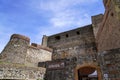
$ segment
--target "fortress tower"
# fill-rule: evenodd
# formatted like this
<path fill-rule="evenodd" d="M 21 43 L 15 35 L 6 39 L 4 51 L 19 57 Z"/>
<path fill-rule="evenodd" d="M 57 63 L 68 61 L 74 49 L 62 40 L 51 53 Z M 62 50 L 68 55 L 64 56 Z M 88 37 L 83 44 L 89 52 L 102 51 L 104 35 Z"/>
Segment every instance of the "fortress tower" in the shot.
<path fill-rule="evenodd" d="M 42 41 L 42 45 L 37 44 L 35 43 L 31 43 L 30 45 L 30 40 L 28 37 L 21 35 L 17 34 L 13 34 L 10 39 L 10 40 L 0 55 L 0 79 L 4 79 L 25 80 L 56 80 L 105 80 L 120 80 L 120 0 L 103 0 L 103 1 L 105 8 L 105 13 L 92 16 L 92 24 L 87 25 L 79 28 L 67 31 L 49 36 L 44 35 Z"/>
<path fill-rule="evenodd" d="M 98 50 L 101 51 L 112 49 L 119 48 L 120 46 L 120 27 L 117 26 L 120 26 L 120 0 L 104 0 L 105 11 L 102 22 L 101 23 L 99 26 L 99 29 L 97 33 L 97 37 L 96 39 L 98 47 Z"/>

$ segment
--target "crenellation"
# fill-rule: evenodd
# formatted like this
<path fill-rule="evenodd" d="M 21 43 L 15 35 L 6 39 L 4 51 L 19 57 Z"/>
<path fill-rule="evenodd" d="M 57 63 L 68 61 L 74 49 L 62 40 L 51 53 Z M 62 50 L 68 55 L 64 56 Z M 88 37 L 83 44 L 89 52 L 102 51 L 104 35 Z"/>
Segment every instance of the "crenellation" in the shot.
<path fill-rule="evenodd" d="M 15 39 L 16 38 L 25 40 L 29 42 L 30 42 L 30 38 L 19 34 L 14 34 L 12 35 L 10 40 Z"/>
<path fill-rule="evenodd" d="M 92 39 L 93 35 L 92 36 L 93 32 L 92 34 L 93 29 L 92 31 L 92 25 L 87 25 L 87 26 L 80 28 L 68 31 L 58 34 L 50 36 L 48 36 L 48 40 L 47 44 L 48 42 L 48 47 L 49 47 L 53 48 L 58 46 L 61 45 L 70 44 L 74 45 L 73 42 L 77 45 L 78 44 L 86 39 L 87 39 L 86 36 L 92 38 L 89 40 L 93 40 L 94 43 L 94 39 Z M 66 34 L 70 36 L 66 37 Z M 60 44 L 64 42 L 66 44 Z M 59 40 L 58 38 L 59 36 Z"/>
<path fill-rule="evenodd" d="M 46 47 L 42 45 L 36 43 L 32 43 L 29 47 L 36 49 L 40 49 L 47 50 L 47 51 L 52 52 L 54 50 L 52 48 Z"/>

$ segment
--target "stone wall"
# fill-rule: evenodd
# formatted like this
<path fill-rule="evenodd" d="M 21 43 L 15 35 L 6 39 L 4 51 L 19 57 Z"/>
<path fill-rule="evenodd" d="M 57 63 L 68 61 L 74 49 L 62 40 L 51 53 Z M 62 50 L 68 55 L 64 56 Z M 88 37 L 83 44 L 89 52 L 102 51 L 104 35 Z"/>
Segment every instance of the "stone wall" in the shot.
<path fill-rule="evenodd" d="M 50 61 L 51 59 L 52 49 L 51 49 L 47 47 L 43 46 L 33 43 L 30 46 L 30 39 L 28 37 L 21 35 L 17 34 L 13 34 L 10 39 L 10 40 L 0 55 L 0 79 L 16 79 L 33 80 L 41 80 L 45 77 L 44 76 L 46 69 L 44 68 L 38 67 L 38 62 L 46 61 Z"/>
<path fill-rule="evenodd" d="M 79 68 L 77 66 L 79 65 L 84 67 L 84 64 L 86 64 L 85 67 L 89 67 L 90 65 L 92 66 L 96 65 L 96 68 L 98 65 L 94 59 L 95 59 L 95 58 L 89 55 L 90 56 L 83 56 L 73 57 L 68 59 L 64 58 L 65 59 L 59 59 L 45 62 L 41 62 L 37 65 L 40 67 L 44 67 L 42 66 L 46 67 L 46 69 L 45 80 L 79 80 L 75 77 L 78 76 L 78 71 L 77 71 Z M 78 68 L 77 70 L 76 67 Z M 95 69 L 97 70 L 97 68 Z M 101 80 L 100 78 L 99 80 Z"/>
<path fill-rule="evenodd" d="M 95 38 L 96 38 L 98 30 L 99 30 L 101 22 L 102 22 L 103 18 L 103 14 L 99 14 L 91 17 L 92 18 L 92 22 L 93 30 Z"/>
<path fill-rule="evenodd" d="M 29 66 L 35 66 L 37 67 L 38 62 L 44 61 L 48 61 L 51 60 L 52 51 L 53 50 L 47 47 L 44 47 L 34 43 L 33 42 L 30 46 L 30 39 L 28 37 L 21 35 L 17 34 L 13 34 L 11 37 L 10 41 L 8 43 L 0 55 L 0 61 L 12 63 L 16 63 L 23 64 Z"/>
<path fill-rule="evenodd" d="M 56 60 L 51 62 L 47 62 L 46 67 L 47 65 L 47 72 L 46 70 L 45 80 L 74 80 L 75 79 L 74 74 L 74 69 L 76 65 L 76 63 L 75 59 L 63 59 L 59 60 Z M 56 66 L 59 65 L 61 66 Z"/>
<path fill-rule="evenodd" d="M 48 43 L 47 41 L 47 46 L 53 48 L 52 59 L 52 61 L 42 62 L 41 62 L 37 65 L 40 67 L 46 67 L 46 69 L 45 80 L 78 80 L 75 77 L 76 73 L 79 73 L 77 72 L 75 73 L 76 70 L 74 69 L 78 66 L 76 65 L 83 65 L 87 63 L 90 64 L 97 64 L 97 57 L 96 50 L 97 52 L 95 41 L 93 30 L 93 29 L 92 25 L 87 25 L 89 26 L 84 26 L 84 27 L 68 31 L 54 35 L 50 36 L 47 37 Z"/>
<path fill-rule="evenodd" d="M 51 36 L 48 37 L 48 47 L 54 48 L 53 49 L 52 59 L 58 59 L 69 58 L 77 56 L 84 55 L 94 54 L 94 53 L 96 50 L 96 48 L 94 36 L 93 32 L 92 25 L 90 25 L 80 28 L 69 31 L 64 32 L 62 33 Z"/>
<path fill-rule="evenodd" d="M 51 61 L 52 53 L 52 49 L 43 47 L 39 45 L 34 43 L 34 44 L 33 46 L 33 42 L 31 46 L 29 46 L 29 48 L 27 50 L 26 62 L 25 65 L 30 65 L 35 64 L 33 65 L 38 66 L 38 62 L 40 62 Z M 35 45 L 37 46 L 34 46 Z"/>
<path fill-rule="evenodd" d="M 40 79 L 38 80 L 43 80 L 46 69 L 44 68 L 40 68 L 30 67 L 24 66 L 20 64 L 16 64 L 8 63 L 2 62 L 4 63 L 0 63 L 0 79 L 5 79 L 3 80 L 7 79 L 12 80 L 12 79 L 17 80 L 35 80 Z"/>
<path fill-rule="evenodd" d="M 120 12 L 120 8 L 117 7 L 120 6 L 120 2 L 116 2 L 120 0 L 106 0 L 106 7 L 105 5 L 106 10 L 104 15 L 103 20 L 100 26 L 100 28 L 97 35 L 97 40 L 98 50 L 101 51 L 112 49 L 119 48 L 120 46 L 120 26 L 119 28 L 120 24 L 120 15 L 119 17 Z"/>
<path fill-rule="evenodd" d="M 98 57 L 102 72 L 103 78 L 103 80 L 105 79 L 114 80 L 120 80 L 120 75 L 119 77 L 120 73 L 120 49 L 118 48 L 119 49 L 114 49 L 101 52 L 98 53 L 99 56 Z"/>
<path fill-rule="evenodd" d="M 17 34 L 15 34 L 11 36 L 10 40 L 2 52 L 1 51 L 0 57 L 0 61 L 3 61 L 13 63 L 19 63 L 24 64 L 25 60 L 25 57 L 27 52 L 27 48 L 30 42 L 30 39 L 28 37 Z"/>

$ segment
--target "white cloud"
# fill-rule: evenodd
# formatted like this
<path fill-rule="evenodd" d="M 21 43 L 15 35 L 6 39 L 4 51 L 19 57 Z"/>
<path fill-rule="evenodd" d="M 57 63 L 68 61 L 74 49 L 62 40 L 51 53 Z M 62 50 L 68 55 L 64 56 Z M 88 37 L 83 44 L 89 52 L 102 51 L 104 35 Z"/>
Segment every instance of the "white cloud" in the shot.
<path fill-rule="evenodd" d="M 42 36 L 43 34 L 50 35 L 54 34 L 68 30 L 79 27 L 85 25 L 87 25 L 91 23 L 91 15 L 88 13 L 87 12 L 84 8 L 80 7 L 80 6 L 85 4 L 87 7 L 87 4 L 92 4 L 97 2 L 100 0 L 68 0 L 70 1 L 66 0 L 45 0 L 47 1 L 41 0 L 39 4 L 38 2 L 38 5 L 34 6 L 35 7 L 39 10 L 46 11 L 50 12 L 50 15 L 52 13 L 50 20 L 49 18 L 48 21 L 50 24 L 50 25 L 46 27 L 46 26 L 41 29 L 41 28 L 37 30 L 39 30 L 37 36 L 36 34 L 37 39 L 41 40 L 39 39 L 41 39 L 40 36 L 40 35 Z M 79 9 L 73 8 L 77 5 L 79 5 Z M 46 13 L 46 15 L 49 14 L 49 13 Z M 89 7 L 88 8 L 89 10 Z"/>
<path fill-rule="evenodd" d="M 50 20 L 50 21 L 53 25 L 53 27 L 59 27 L 57 28 L 66 27 L 72 25 L 72 24 L 74 21 L 74 16 L 72 16 L 73 14 L 69 12 L 71 11 L 63 11 L 65 12 L 61 12 L 59 13 L 54 15 Z"/>
<path fill-rule="evenodd" d="M 39 9 L 44 10 L 50 11 L 52 14 L 52 16 L 49 20 L 49 21 L 52 25 L 50 26 L 53 27 L 64 28 L 74 26 L 82 26 L 86 24 L 84 23 L 89 24 L 90 22 L 90 18 L 88 17 L 90 17 L 85 10 L 86 9 L 84 9 L 80 7 L 79 10 L 73 7 L 76 5 L 91 4 L 96 2 L 100 0 L 68 0 L 70 1 L 66 0 L 50 0 L 48 1 L 41 1 L 39 5 Z M 87 19 L 84 19 L 85 18 Z"/>
<path fill-rule="evenodd" d="M 46 27 L 46 23 L 45 26 L 41 27 L 36 30 L 39 30 L 35 32 L 37 32 L 36 36 L 35 34 L 36 42 L 39 42 L 43 39 L 41 39 L 43 35 L 50 35 L 54 34 L 68 30 L 79 27 L 85 25 L 89 24 L 91 22 L 90 19 L 91 15 L 83 8 L 80 7 L 80 6 L 85 4 L 87 7 L 87 4 L 92 4 L 97 2 L 100 0 L 29 0 L 29 2 L 27 3 L 25 3 L 31 7 L 28 7 L 34 10 L 36 10 L 36 12 L 42 12 L 45 14 L 42 16 L 46 16 L 50 14 L 50 18 L 49 18 L 45 21 L 48 21 L 48 25 Z M 4 29 L 4 26 L 0 25 L 0 36 L 4 36 L 0 38 L 0 51 L 2 50 L 7 43 L 12 33 L 15 32 L 15 31 L 9 28 L 6 29 L 6 26 Z M 73 8 L 77 5 L 79 5 L 79 9 L 75 8 Z M 48 12 L 49 13 L 44 13 L 44 12 Z M 89 7 L 88 8 L 89 10 Z"/>
<path fill-rule="evenodd" d="M 53 12 L 56 12 L 64 10 L 69 7 L 71 7 L 75 5 L 79 5 L 77 4 L 81 5 L 86 4 L 90 4 L 100 1 L 98 0 L 47 0 L 45 1 L 44 0 L 40 1 L 41 2 L 37 5 L 36 6 L 37 8 L 45 10 L 49 10 Z"/>

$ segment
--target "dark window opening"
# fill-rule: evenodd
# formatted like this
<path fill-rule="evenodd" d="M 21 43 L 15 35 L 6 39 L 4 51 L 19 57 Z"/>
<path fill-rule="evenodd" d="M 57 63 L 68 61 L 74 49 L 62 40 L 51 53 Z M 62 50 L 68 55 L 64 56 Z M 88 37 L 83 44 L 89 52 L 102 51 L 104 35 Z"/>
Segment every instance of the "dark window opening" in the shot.
<path fill-rule="evenodd" d="M 67 35 L 66 33 L 66 37 L 69 37 L 68 33 Z"/>
<path fill-rule="evenodd" d="M 111 12 L 111 16 L 114 16 L 113 12 L 112 14 Z"/>
<path fill-rule="evenodd" d="M 55 38 L 56 40 L 60 40 L 60 36 L 56 36 Z"/>
<path fill-rule="evenodd" d="M 76 32 L 78 36 L 80 33 L 79 31 Z"/>

